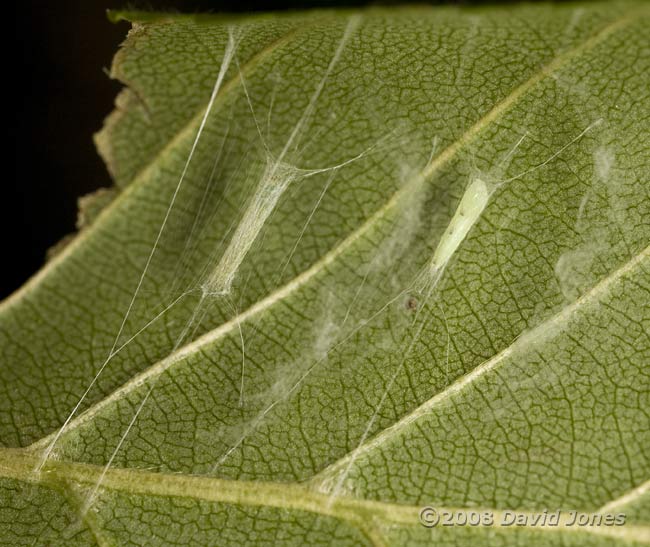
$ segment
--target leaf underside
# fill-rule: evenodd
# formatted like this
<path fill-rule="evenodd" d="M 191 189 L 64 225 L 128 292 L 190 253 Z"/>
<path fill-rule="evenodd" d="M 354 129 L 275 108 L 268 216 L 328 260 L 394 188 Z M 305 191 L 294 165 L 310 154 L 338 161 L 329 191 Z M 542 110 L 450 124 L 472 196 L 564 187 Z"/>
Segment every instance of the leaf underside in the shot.
<path fill-rule="evenodd" d="M 495 8 L 422 7 L 235 17 L 117 13 L 134 25 L 113 63 L 112 75 L 126 84 L 96 141 L 116 186 L 80 201 L 80 231 L 23 287 L 0 306 L 0 534 L 9 545 L 593 545 L 650 544 L 650 71 L 649 10 L 642 2 Z M 422 527 L 417 515 L 423 505 L 483 511 L 626 513 L 625 526 Z"/>

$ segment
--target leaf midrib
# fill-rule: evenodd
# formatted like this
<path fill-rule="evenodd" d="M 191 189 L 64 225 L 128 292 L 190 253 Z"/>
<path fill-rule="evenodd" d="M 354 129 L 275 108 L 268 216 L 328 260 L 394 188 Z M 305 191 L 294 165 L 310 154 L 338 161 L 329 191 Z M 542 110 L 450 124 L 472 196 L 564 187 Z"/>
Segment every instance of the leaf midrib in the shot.
<path fill-rule="evenodd" d="M 588 51 L 625 26 L 644 10 L 640 8 L 606 24 L 580 44 L 558 55 L 527 80 L 518 86 L 429 163 L 422 171 L 408 181 L 389 197 L 386 203 L 376 211 L 361 225 L 335 246 L 318 261 L 278 289 L 257 302 L 243 312 L 193 341 L 182 346 L 172 353 L 137 375 L 115 391 L 93 405 L 68 424 L 65 431 L 70 431 L 88 422 L 103 408 L 115 400 L 144 384 L 150 378 L 154 378 L 187 356 L 240 327 L 241 323 L 256 315 L 265 311 L 278 301 L 286 297 L 305 284 L 332 263 L 378 222 L 383 216 L 411 193 L 413 189 L 431 177 L 492 123 L 511 108 L 534 86 L 560 69 L 577 56 Z M 58 433 L 55 431 L 30 445 L 30 449 L 34 450 L 46 447 Z M 188 131 L 193 127 L 194 120 L 183 129 L 183 133 Z M 132 189 L 135 184 L 135 180 L 120 196 Z M 104 217 L 108 215 L 108 211 L 104 210 L 100 216 Z M 180 134 L 172 140 L 174 142 L 181 138 Z M 154 167 L 155 161 L 144 170 Z"/>
<path fill-rule="evenodd" d="M 38 483 L 65 491 L 72 489 L 82 497 L 85 489 L 92 489 L 101 477 L 102 490 L 119 491 L 136 495 L 189 498 L 209 502 L 304 511 L 343 520 L 357 527 L 370 536 L 384 525 L 411 526 L 420 526 L 418 516 L 422 506 L 411 506 L 344 496 L 334 498 L 299 484 L 227 480 L 203 476 L 157 473 L 136 469 L 113 468 L 106 471 L 102 466 L 65 461 L 50 460 L 40 472 L 34 472 L 40 460 L 25 449 L 0 448 L 0 476 L 23 481 Z M 650 526 L 640 525 L 626 525 L 622 527 L 602 527 L 596 526 L 574 527 L 535 527 L 528 525 L 522 528 L 545 533 L 560 533 L 597 535 L 650 544 Z M 435 507 L 439 511 L 492 511 L 498 521 L 503 514 L 503 510 L 491 508 L 479 508 Z M 518 513 L 532 515 L 534 511 L 517 510 Z M 513 527 L 507 530 L 522 529 Z"/>

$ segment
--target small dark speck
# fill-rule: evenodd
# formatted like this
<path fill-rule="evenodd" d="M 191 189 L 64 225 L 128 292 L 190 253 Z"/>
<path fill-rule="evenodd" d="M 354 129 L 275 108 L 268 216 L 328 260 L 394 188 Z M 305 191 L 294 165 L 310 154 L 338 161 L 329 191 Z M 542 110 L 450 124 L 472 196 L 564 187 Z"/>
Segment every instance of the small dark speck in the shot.
<path fill-rule="evenodd" d="M 415 310 L 417 309 L 418 303 L 415 297 L 411 296 L 407 299 L 405 306 L 406 304 L 406 309 L 411 310 Z"/>

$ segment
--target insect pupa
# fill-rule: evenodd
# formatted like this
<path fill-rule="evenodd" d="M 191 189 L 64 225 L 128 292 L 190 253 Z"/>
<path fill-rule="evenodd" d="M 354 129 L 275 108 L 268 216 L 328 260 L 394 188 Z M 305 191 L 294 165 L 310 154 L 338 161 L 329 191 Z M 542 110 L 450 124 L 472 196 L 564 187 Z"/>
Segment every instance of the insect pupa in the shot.
<path fill-rule="evenodd" d="M 490 193 L 485 182 L 479 178 L 474 178 L 466 189 L 454 214 L 437 247 L 432 260 L 432 270 L 438 270 L 444 267 L 465 238 L 471 228 L 476 222 L 483 211 L 489 199 Z"/>

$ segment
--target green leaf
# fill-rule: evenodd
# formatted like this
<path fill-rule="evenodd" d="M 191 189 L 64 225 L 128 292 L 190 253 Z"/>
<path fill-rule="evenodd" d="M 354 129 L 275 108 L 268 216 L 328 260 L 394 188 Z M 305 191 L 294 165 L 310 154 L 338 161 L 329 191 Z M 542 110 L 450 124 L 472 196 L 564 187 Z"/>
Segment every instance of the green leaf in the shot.
<path fill-rule="evenodd" d="M 127 84 L 96 140 L 117 187 L 83 201 L 79 234 L 0 307 L 2 358 L 0 374 L 0 534 L 9 544 L 66 545 L 190 544 L 473 545 L 621 545 L 650 543 L 650 122 L 650 11 L 645 3 L 596 3 L 487 8 L 408 8 L 235 17 L 115 13 L 135 24 L 113 64 L 112 75 Z M 425 526 L 418 521 L 422 506 L 491 513 L 498 521 L 508 512 L 562 511 L 560 526 Z M 566 526 L 571 512 L 625 514 L 625 525 Z"/>

